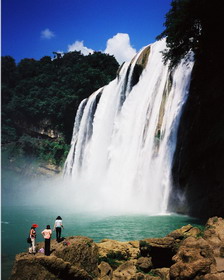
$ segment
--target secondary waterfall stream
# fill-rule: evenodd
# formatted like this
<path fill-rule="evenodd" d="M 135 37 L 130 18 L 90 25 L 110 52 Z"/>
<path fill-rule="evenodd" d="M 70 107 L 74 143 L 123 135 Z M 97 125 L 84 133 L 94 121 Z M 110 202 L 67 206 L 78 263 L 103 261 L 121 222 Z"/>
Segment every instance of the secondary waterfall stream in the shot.
<path fill-rule="evenodd" d="M 193 60 L 183 61 L 170 73 L 168 66 L 163 64 L 161 51 L 166 48 L 165 39 L 144 48 L 135 56 L 131 62 L 123 64 L 115 80 L 106 86 L 93 93 L 89 98 L 82 101 L 76 115 L 70 152 L 65 163 L 64 172 L 65 176 L 72 178 L 75 190 L 74 204 L 83 209 L 107 211 L 122 213 L 136 213 L 159 214 L 166 213 L 169 195 L 172 191 L 171 166 L 176 144 L 177 130 L 183 104 L 185 103 L 188 93 Z"/>

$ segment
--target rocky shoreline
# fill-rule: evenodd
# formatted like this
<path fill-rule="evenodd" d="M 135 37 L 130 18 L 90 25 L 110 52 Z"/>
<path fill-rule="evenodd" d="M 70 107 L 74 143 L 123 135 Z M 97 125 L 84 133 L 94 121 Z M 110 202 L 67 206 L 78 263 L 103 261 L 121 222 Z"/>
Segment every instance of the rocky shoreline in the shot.
<path fill-rule="evenodd" d="M 30 279 L 41 280 L 57 280 L 61 279 L 66 280 L 92 280 L 90 279 L 108 280 L 112 279 L 117 280 L 192 280 L 224 280 L 224 219 L 217 217 L 213 217 L 208 220 L 204 230 L 188 225 L 174 231 L 162 238 L 148 238 L 143 240 L 137 241 L 122 242 L 113 240 L 105 239 L 98 243 L 93 242 L 90 238 L 79 236 L 74 236 L 66 238 L 63 242 L 58 243 L 53 239 L 51 243 L 51 255 L 48 257 L 41 253 L 33 255 L 26 253 L 19 253 L 16 257 L 10 280 L 26 280 Z M 37 243 L 38 250 L 43 247 L 44 243 Z"/>

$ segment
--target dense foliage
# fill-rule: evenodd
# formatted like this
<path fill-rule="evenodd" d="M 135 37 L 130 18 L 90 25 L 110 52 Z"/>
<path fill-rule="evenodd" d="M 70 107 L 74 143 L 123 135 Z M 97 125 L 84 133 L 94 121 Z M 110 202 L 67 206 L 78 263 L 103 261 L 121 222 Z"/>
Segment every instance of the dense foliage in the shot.
<path fill-rule="evenodd" d="M 71 139 L 74 120 L 76 111 L 81 100 L 88 97 L 92 92 L 105 85 L 115 78 L 117 69 L 119 65 L 113 56 L 97 52 L 85 56 L 78 52 L 65 53 L 64 57 L 58 56 L 53 60 L 48 55 L 38 60 L 24 58 L 17 65 L 14 59 L 9 56 L 2 57 L 2 144 L 13 142 L 22 147 L 25 154 L 39 155 L 41 153 L 47 157 L 46 152 L 51 153 L 54 159 L 58 159 L 62 157 L 64 150 L 68 149 L 68 145 Z M 38 133 L 43 128 L 52 130 L 56 136 L 54 140 Z"/>
<path fill-rule="evenodd" d="M 178 63 L 190 50 L 194 51 L 196 56 L 206 49 L 211 49 L 208 45 L 213 44 L 213 52 L 217 48 L 219 48 L 220 42 L 224 40 L 221 38 L 222 28 L 221 20 L 223 11 L 222 1 L 216 0 L 212 1 L 204 0 L 173 0 L 171 3 L 171 9 L 166 15 L 166 19 L 164 24 L 165 30 L 156 38 L 159 39 L 166 37 L 167 46 L 168 48 L 164 53 L 164 60 L 166 63 L 169 59 L 171 62 L 170 66 L 172 67 L 178 64 Z"/>

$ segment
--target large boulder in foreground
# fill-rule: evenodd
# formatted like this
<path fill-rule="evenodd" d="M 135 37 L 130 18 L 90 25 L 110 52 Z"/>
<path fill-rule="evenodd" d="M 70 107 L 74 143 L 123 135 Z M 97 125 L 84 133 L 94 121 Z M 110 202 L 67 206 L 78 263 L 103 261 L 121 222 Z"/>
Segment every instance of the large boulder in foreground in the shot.
<path fill-rule="evenodd" d="M 74 237 L 71 237 L 66 241 L 68 245 L 65 246 L 63 242 L 59 243 L 57 247 L 53 253 L 56 257 L 62 259 L 66 262 L 70 263 L 73 266 L 77 266 L 84 270 L 92 275 L 97 275 L 98 267 L 98 248 L 96 244 L 90 239 L 86 237 L 83 237 L 78 236 Z"/>
<path fill-rule="evenodd" d="M 66 238 L 66 242 L 57 243 L 55 240 L 52 240 L 51 245 L 51 256 L 46 256 L 40 252 L 35 255 L 31 255 L 27 253 L 18 254 L 14 265 L 12 273 L 11 280 L 21 280 L 36 279 L 34 280 L 52 279 L 56 280 L 63 279 L 67 280 L 71 279 L 84 280 L 93 279 L 98 273 L 98 248 L 96 244 L 90 239 L 85 237 L 76 236 L 78 237 L 72 237 Z M 36 246 L 39 248 L 43 247 L 44 243 L 41 243 Z"/>
<path fill-rule="evenodd" d="M 179 249 L 177 253 L 173 258 L 175 264 L 171 266 L 170 271 L 170 279 L 177 279 L 181 280 L 194 279 L 202 279 L 201 277 L 215 270 L 215 261 L 213 251 L 209 245 L 207 241 L 202 238 L 197 239 L 193 237 L 189 237 L 184 240 Z"/>
<path fill-rule="evenodd" d="M 71 279 L 84 280 L 91 280 L 92 278 L 86 271 L 78 266 L 73 266 L 69 263 L 64 261 L 61 259 L 54 256 L 48 256 L 50 257 L 42 256 L 30 256 L 27 254 L 21 254 L 16 257 L 16 264 L 13 269 L 12 275 L 10 279 L 13 280 L 28 280 L 33 279 L 38 280 L 49 279 L 56 280 L 63 279 L 67 280 Z"/>
<path fill-rule="evenodd" d="M 216 217 L 212 217 L 214 218 L 211 218 L 207 221 L 204 233 L 204 239 L 206 239 L 213 249 L 217 257 L 224 257 L 223 252 L 222 252 L 224 249 L 224 219 Z"/>

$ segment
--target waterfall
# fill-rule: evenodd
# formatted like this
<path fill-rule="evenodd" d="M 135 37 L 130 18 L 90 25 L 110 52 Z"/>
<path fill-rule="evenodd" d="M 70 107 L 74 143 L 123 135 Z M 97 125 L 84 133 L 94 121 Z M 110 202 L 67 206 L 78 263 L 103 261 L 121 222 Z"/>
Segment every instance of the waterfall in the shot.
<path fill-rule="evenodd" d="M 168 66 L 163 64 L 161 51 L 166 47 L 165 40 L 161 40 L 144 48 L 128 63 L 124 63 L 118 73 L 116 79 L 106 86 L 93 93 L 89 98 L 84 100 L 80 105 L 76 116 L 70 152 L 65 163 L 64 172 L 65 176 L 71 178 L 75 191 L 74 204 L 82 209 L 109 211 L 121 213 L 131 212 L 136 213 L 161 214 L 167 211 L 168 198 L 172 190 L 171 167 L 176 144 L 177 130 L 182 108 L 188 94 L 191 72 L 193 65 L 193 59 L 181 62 L 171 73 Z"/>

